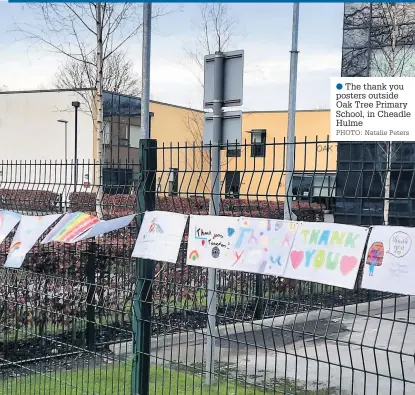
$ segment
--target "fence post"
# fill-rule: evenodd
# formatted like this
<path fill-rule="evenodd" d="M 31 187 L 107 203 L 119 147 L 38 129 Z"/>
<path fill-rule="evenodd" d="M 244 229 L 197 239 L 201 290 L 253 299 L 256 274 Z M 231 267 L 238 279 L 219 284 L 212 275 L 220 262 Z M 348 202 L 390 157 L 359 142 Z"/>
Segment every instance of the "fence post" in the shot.
<path fill-rule="evenodd" d="M 263 318 L 264 308 L 264 288 L 263 283 L 264 279 L 262 274 L 256 274 L 255 277 L 255 290 L 256 302 L 255 307 L 254 318 L 259 320 Z"/>
<path fill-rule="evenodd" d="M 92 239 L 90 243 L 87 244 L 87 248 L 86 275 L 86 281 L 88 285 L 87 301 L 86 316 L 87 320 L 86 329 L 86 343 L 88 350 L 95 351 L 96 338 L 95 329 L 96 331 L 95 315 L 96 307 L 94 304 L 94 298 L 96 287 L 96 278 L 95 274 L 96 268 L 96 244 L 95 239 Z"/>
<path fill-rule="evenodd" d="M 151 330 L 152 290 L 152 281 L 154 277 L 154 261 L 142 259 L 137 259 L 136 264 L 136 288 L 133 300 L 133 351 L 134 353 L 132 375 L 132 395 L 149 395 L 150 368 Z M 139 150 L 140 177 L 137 200 L 138 224 L 142 222 L 142 212 L 155 210 L 157 163 L 157 141 L 153 139 L 141 139 Z"/>

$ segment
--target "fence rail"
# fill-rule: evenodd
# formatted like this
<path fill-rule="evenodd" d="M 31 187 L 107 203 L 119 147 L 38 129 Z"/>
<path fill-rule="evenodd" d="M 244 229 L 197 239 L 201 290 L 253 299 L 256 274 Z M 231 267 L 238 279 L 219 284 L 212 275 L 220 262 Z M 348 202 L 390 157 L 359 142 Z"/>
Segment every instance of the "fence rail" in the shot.
<path fill-rule="evenodd" d="M 150 362 L 148 379 L 151 393 L 318 394 L 415 394 L 414 367 L 414 327 L 413 298 L 360 289 L 359 280 L 354 290 L 347 290 L 318 284 L 239 272 L 217 270 L 218 328 L 216 342 L 218 351 L 214 385 L 208 387 L 202 378 L 206 370 L 203 357 L 207 330 L 207 269 L 185 265 L 186 233 L 177 264 L 154 262 L 154 278 L 149 280 L 131 256 L 141 217 L 146 208 L 142 194 L 153 197 L 156 209 L 191 214 L 208 214 L 210 195 L 210 152 L 212 148 L 185 144 L 142 148 L 141 157 L 157 162 L 157 168 L 149 171 L 143 163 L 78 163 L 76 172 L 74 163 L 52 162 L 4 162 L 0 164 L 0 208 L 31 215 L 73 211 L 96 213 L 98 203 L 105 219 L 137 212 L 139 222 L 105 236 L 73 245 L 37 244 L 28 255 L 21 270 L 0 268 L 0 394 L 132 394 L 135 388 L 133 355 L 138 353 Z M 385 222 L 385 206 L 389 224 L 413 225 L 415 216 L 414 153 L 401 145 L 394 146 L 394 158 L 385 158 L 383 145 L 306 141 L 295 143 L 295 171 L 292 178 L 293 210 L 299 220 L 353 223 L 363 226 Z M 259 148 L 248 144 L 222 146 L 220 179 L 221 193 L 220 215 L 282 218 L 285 193 L 285 156 L 287 144 L 274 142 Z M 145 351 L 132 341 L 139 321 L 150 328 L 149 348 Z M 4 262 L 12 237 L 11 233 L 0 246 L 0 262 Z M 149 305 L 152 313 L 146 318 L 136 307 Z M 98 189 L 105 194 L 97 202 Z"/>

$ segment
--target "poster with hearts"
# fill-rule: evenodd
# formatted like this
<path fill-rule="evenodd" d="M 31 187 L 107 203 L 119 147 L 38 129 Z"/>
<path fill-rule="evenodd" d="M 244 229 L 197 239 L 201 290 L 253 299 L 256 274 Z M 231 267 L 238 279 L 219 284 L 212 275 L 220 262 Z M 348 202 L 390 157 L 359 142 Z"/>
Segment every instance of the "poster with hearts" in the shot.
<path fill-rule="evenodd" d="M 368 234 L 368 228 L 332 223 L 325 223 L 301 222 L 297 231 L 288 262 L 284 272 L 284 277 L 299 280 L 309 281 L 324 284 L 346 288 L 353 289 L 363 254 Z"/>
<path fill-rule="evenodd" d="M 238 225 L 239 219 L 234 217 L 214 216 L 203 215 L 199 216 L 191 215 L 190 218 L 187 255 L 187 264 L 190 265 L 221 269 L 232 269 L 232 265 L 234 261 L 233 248 L 235 236 L 235 231 Z"/>
<path fill-rule="evenodd" d="M 366 253 L 362 282 L 362 288 L 394 293 L 411 295 L 415 295 L 415 263 L 414 259 L 415 253 L 415 228 L 411 228 L 390 226 L 374 226 L 371 232 Z"/>
<path fill-rule="evenodd" d="M 289 256 L 298 226 L 298 222 L 272 219 L 253 218 L 241 217 L 236 232 L 235 242 L 233 246 L 234 256 L 234 261 L 231 266 L 233 270 L 249 272 L 279 276 L 283 275 Z"/>

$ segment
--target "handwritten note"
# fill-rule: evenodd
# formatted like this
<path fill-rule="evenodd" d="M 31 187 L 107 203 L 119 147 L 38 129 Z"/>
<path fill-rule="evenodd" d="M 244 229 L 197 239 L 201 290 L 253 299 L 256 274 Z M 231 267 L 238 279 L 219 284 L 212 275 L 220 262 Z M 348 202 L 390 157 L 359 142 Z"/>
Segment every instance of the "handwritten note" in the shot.
<path fill-rule="evenodd" d="M 141 225 L 139 233 L 132 255 L 134 257 L 174 263 L 177 262 L 178 256 L 183 235 L 187 222 L 188 216 L 183 214 L 159 211 L 146 212 Z"/>
<path fill-rule="evenodd" d="M 234 260 L 233 249 L 233 244 L 236 236 L 235 233 L 238 223 L 238 218 L 233 217 L 213 216 L 204 215 L 200 216 L 191 215 L 190 218 L 187 257 L 187 264 L 192 265 L 220 269 L 231 269 Z"/>
<path fill-rule="evenodd" d="M 284 272 L 284 277 L 300 280 L 309 281 L 330 285 L 352 289 L 354 286 L 359 268 L 368 234 L 368 228 L 331 223 L 323 223 L 301 222 L 298 229 L 290 254 L 289 261 Z"/>
<path fill-rule="evenodd" d="M 20 268 L 24 261 L 26 255 L 31 249 L 39 238 L 62 214 L 52 214 L 54 215 L 38 216 L 21 216 L 21 220 L 13 239 L 4 267 L 13 268 Z"/>
<path fill-rule="evenodd" d="M 415 295 L 415 247 L 413 243 L 415 239 L 415 229 L 411 228 L 387 226 L 374 226 L 371 232 L 366 253 L 362 283 L 362 287 L 375 290 L 402 294 Z"/>
<path fill-rule="evenodd" d="M 235 243 L 233 244 L 234 256 L 234 260 L 232 264 L 232 269 L 235 270 L 280 276 L 283 274 L 285 268 L 298 226 L 296 222 L 271 219 L 249 218 L 240 218 L 236 233 Z"/>
<path fill-rule="evenodd" d="M 0 243 L 2 243 L 8 235 L 15 227 L 19 222 L 21 218 L 21 215 L 13 212 L 8 211 L 0 210 Z"/>

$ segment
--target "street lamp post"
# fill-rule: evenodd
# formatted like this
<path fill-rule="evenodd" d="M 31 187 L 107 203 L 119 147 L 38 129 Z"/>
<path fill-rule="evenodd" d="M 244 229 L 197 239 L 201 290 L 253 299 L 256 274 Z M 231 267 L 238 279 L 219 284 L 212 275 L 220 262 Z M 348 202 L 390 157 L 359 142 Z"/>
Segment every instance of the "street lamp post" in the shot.
<path fill-rule="evenodd" d="M 65 213 L 67 210 L 67 201 L 66 190 L 67 170 L 67 127 L 68 121 L 63 119 L 60 119 L 56 121 L 60 123 L 64 123 L 64 129 L 65 137 L 64 148 L 65 168 L 65 178 L 64 195 Z"/>
<path fill-rule="evenodd" d="M 77 150 L 78 140 L 78 109 L 80 106 L 80 102 L 78 101 L 73 101 L 72 104 L 75 110 L 75 116 L 74 123 L 75 121 L 74 132 L 75 137 L 74 148 L 74 167 L 75 165 L 74 172 L 74 192 L 76 192 L 76 188 L 78 180 L 78 166 L 77 168 L 78 162 L 77 164 L 78 160 L 77 154 L 78 154 Z"/>
<path fill-rule="evenodd" d="M 67 127 L 68 121 L 66 120 L 60 119 L 56 121 L 60 123 L 64 123 L 65 137 L 64 153 L 65 163 L 67 162 Z"/>

